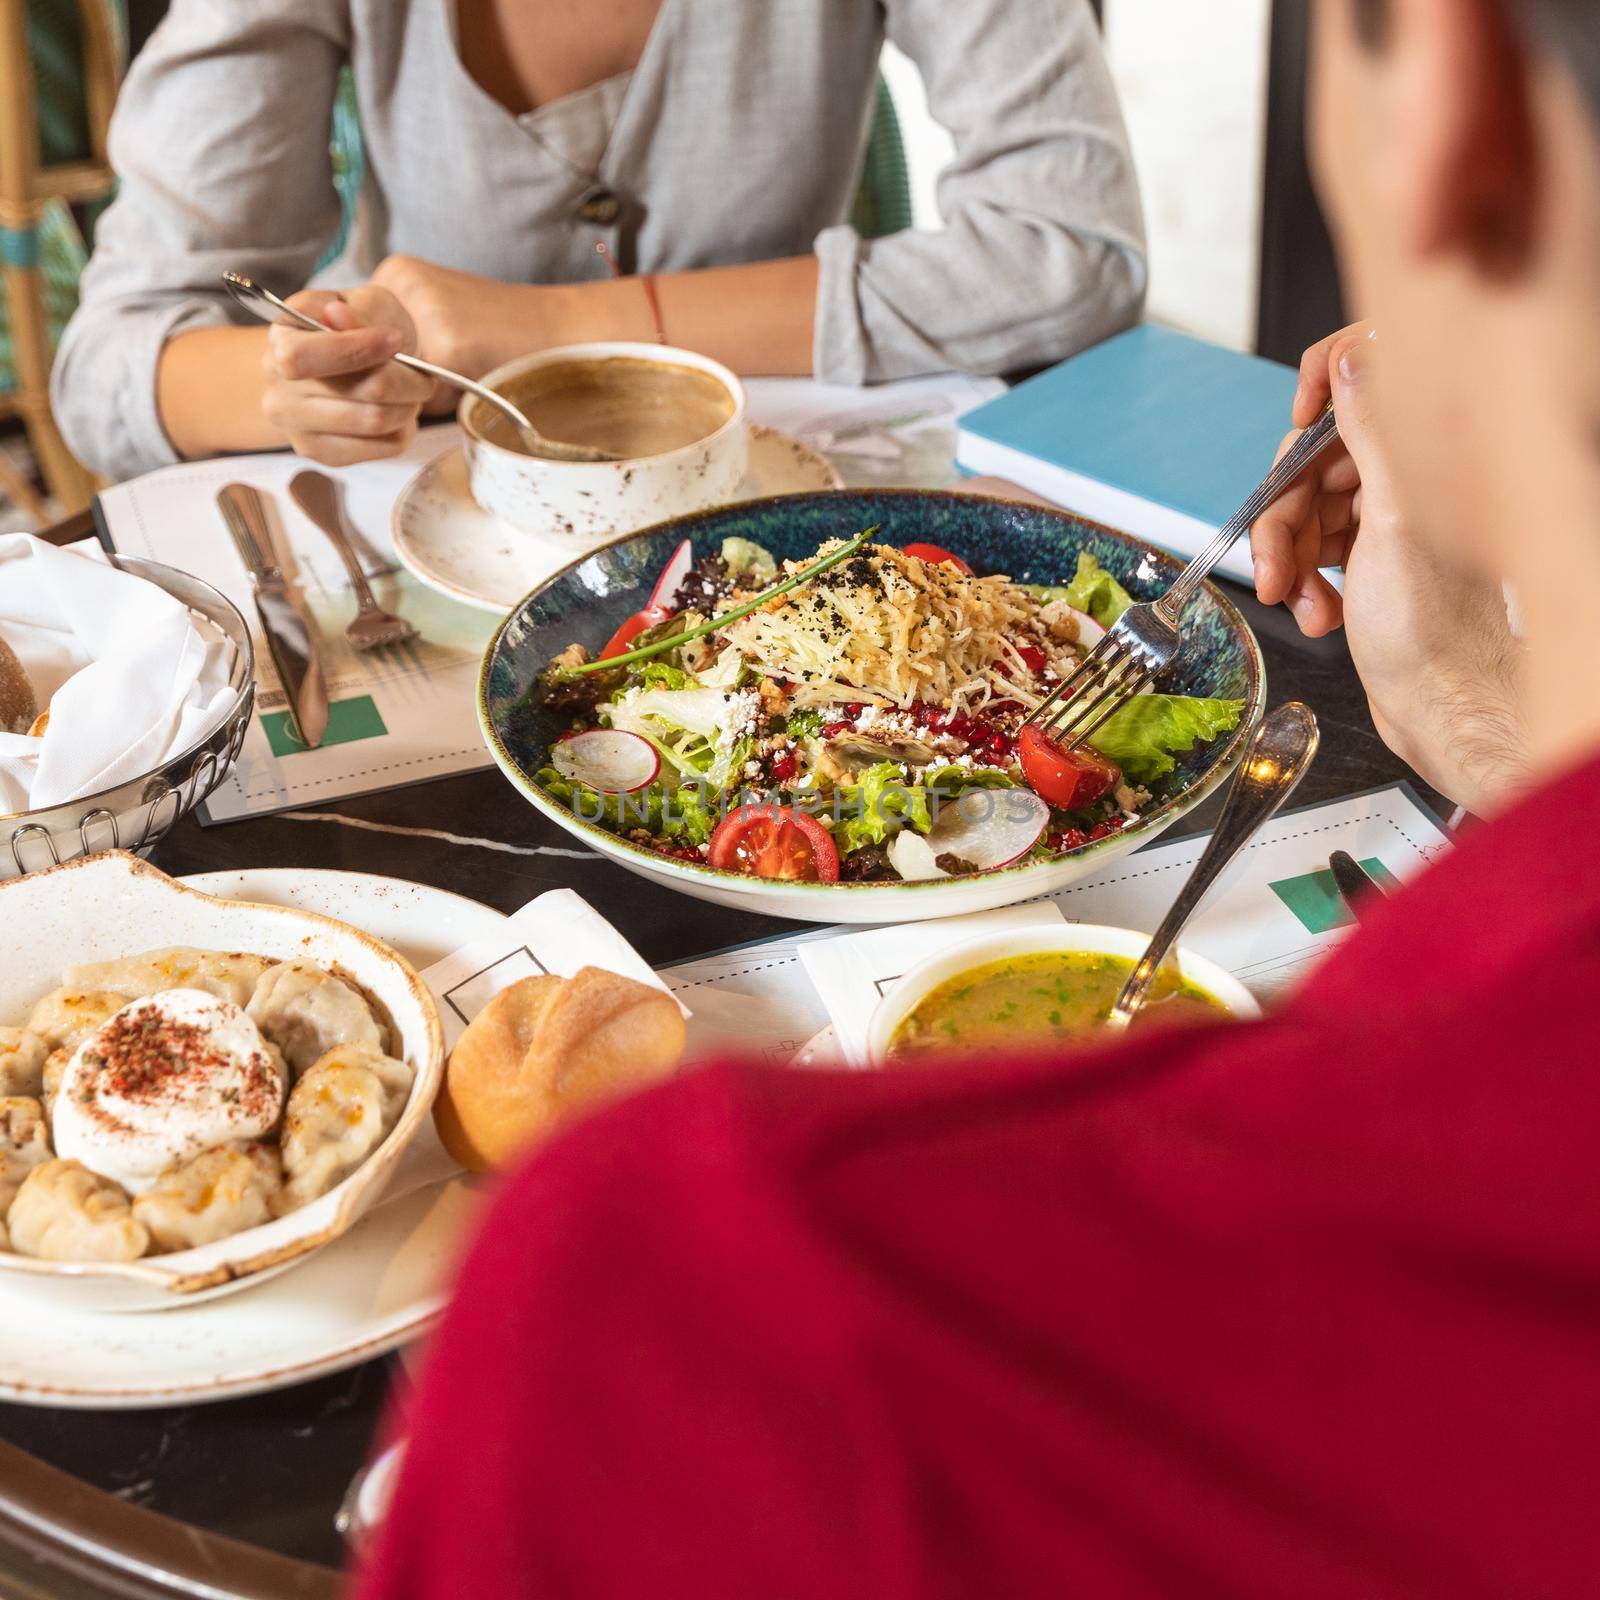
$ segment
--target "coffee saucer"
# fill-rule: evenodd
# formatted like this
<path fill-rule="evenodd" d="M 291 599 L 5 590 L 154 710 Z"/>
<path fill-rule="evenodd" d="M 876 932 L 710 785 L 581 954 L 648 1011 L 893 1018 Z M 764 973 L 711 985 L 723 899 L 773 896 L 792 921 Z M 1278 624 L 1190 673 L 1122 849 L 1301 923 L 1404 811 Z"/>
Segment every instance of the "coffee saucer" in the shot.
<path fill-rule="evenodd" d="M 516 531 L 475 503 L 468 489 L 466 461 L 458 444 L 425 465 L 396 498 L 392 522 L 393 543 L 399 561 L 424 584 L 453 599 L 482 610 L 504 614 L 538 584 L 583 554 L 586 545 L 553 535 Z M 797 440 L 761 425 L 750 425 L 748 468 L 733 500 L 742 501 L 777 495 L 839 488 L 842 480 L 829 461 Z"/>

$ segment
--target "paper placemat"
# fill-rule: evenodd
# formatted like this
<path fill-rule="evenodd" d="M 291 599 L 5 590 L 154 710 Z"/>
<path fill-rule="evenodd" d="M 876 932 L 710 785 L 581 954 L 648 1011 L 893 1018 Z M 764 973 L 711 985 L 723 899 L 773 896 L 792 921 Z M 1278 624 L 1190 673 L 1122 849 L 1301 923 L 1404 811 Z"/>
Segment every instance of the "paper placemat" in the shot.
<path fill-rule="evenodd" d="M 1183 944 L 1235 973 L 1263 1001 L 1271 1001 L 1343 937 L 1351 925 L 1326 864 L 1332 850 L 1345 849 L 1377 875 L 1402 883 L 1450 846 L 1444 828 L 1408 786 L 1397 785 L 1286 813 L 1268 825 L 1208 896 L 1182 937 Z M 662 969 L 661 977 L 694 1007 L 689 1059 L 728 1054 L 780 1064 L 831 1022 L 846 1065 L 862 1063 L 866 1021 L 884 988 L 923 956 L 983 930 L 979 919 L 963 917 L 877 930 L 821 929 L 703 957 Z M 1210 836 L 1200 835 L 1147 847 L 1076 885 L 993 916 L 1057 913 L 1069 920 L 1152 931 L 1164 915 Z"/>
<path fill-rule="evenodd" d="M 459 604 L 425 586 L 397 564 L 389 531 L 393 502 L 412 476 L 459 437 L 449 426 L 425 430 L 411 449 L 398 458 L 332 471 L 343 484 L 346 516 L 369 551 L 365 564 L 380 604 L 413 622 L 420 638 L 404 646 L 362 654 L 350 647 L 343 631 L 356 610 L 346 574 L 331 544 L 288 499 L 287 483 L 309 463 L 287 452 L 208 460 L 163 469 L 104 491 L 98 501 L 105 529 L 119 552 L 163 561 L 210 582 L 238 606 L 255 635 L 258 699 L 236 766 L 198 812 L 203 823 L 226 821 L 388 788 L 487 766 L 491 760 L 478 732 L 473 701 L 479 664 L 497 622 L 493 616 Z M 234 481 L 262 490 L 268 514 L 285 537 L 315 622 L 330 701 L 330 722 L 322 745 L 309 751 L 299 743 L 282 688 L 255 616 L 248 577 L 216 506 L 217 492 Z"/>

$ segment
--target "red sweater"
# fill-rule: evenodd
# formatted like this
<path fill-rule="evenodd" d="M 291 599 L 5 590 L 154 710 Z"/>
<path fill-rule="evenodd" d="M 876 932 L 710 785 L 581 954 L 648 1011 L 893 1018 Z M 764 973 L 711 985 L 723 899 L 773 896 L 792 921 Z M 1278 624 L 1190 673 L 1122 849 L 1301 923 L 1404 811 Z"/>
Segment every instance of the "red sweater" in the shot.
<path fill-rule="evenodd" d="M 590 1120 L 509 1181 L 475 1249 L 410 1415 L 413 1439 L 391 1521 L 364 1588 L 368 1600 L 896 1600 L 1015 1596 L 1269 1600 L 1595 1596 L 1600 1586 L 1600 764 L 1595 761 L 1482 830 L 1376 914 L 1272 1021 L 1154 1037 L 1057 1059 L 851 1076 L 713 1066 Z"/>

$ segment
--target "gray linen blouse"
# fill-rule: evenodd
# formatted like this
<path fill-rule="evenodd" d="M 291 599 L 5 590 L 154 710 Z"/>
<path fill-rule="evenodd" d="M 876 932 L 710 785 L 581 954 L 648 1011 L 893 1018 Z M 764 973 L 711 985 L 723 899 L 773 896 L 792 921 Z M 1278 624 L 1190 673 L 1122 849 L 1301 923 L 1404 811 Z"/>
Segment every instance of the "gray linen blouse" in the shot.
<path fill-rule="evenodd" d="M 119 478 L 175 460 L 155 409 L 155 368 L 163 343 L 180 330 L 249 320 L 219 291 L 219 273 L 234 267 L 286 294 L 306 283 L 340 223 L 326 139 L 339 68 L 352 65 L 369 170 L 347 263 L 360 275 L 397 252 L 507 281 L 568 282 L 605 274 L 593 246 L 603 236 L 640 271 L 663 272 L 816 252 L 820 266 L 814 358 L 817 377 L 854 384 L 953 368 L 991 374 L 1060 358 L 1130 323 L 1141 305 L 1146 279 L 1137 186 L 1120 114 L 1087 0 L 664 0 L 639 62 L 624 78 L 518 118 L 484 92 L 461 65 L 453 0 L 177 0 L 128 75 L 111 132 L 121 193 L 100 221 L 80 305 L 58 351 L 53 398 L 68 441 L 89 465 Z M 921 67 L 934 117 L 951 130 L 957 151 L 938 188 L 943 227 L 867 241 L 844 223 L 865 143 L 880 48 L 887 35 Z"/>

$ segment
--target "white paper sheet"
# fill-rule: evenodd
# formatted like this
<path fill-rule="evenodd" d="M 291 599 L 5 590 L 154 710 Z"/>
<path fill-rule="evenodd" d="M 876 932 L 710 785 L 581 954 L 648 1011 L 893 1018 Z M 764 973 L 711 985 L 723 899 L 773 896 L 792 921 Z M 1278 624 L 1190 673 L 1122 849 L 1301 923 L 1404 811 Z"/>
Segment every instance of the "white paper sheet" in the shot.
<path fill-rule="evenodd" d="M 1396 786 L 1286 814 L 1269 824 L 1203 904 L 1181 942 L 1236 974 L 1264 1002 L 1275 998 L 1348 932 L 1350 922 L 1332 895 L 1327 857 L 1338 848 L 1404 882 L 1450 846 L 1447 833 L 1406 787 Z M 833 1047 L 849 1065 L 864 1059 L 865 1024 L 883 989 L 909 966 L 953 937 L 983 931 L 964 918 L 871 931 L 820 930 L 680 963 L 661 973 L 674 993 L 690 999 L 697 1016 L 691 1028 L 690 1060 L 720 1053 L 780 1063 L 831 1021 L 840 1036 Z M 1146 848 L 1072 888 L 996 915 L 1061 914 L 1067 919 L 1151 931 L 1165 914 L 1209 836 L 1202 835 Z M 1326 916 L 1335 925 L 1313 931 Z"/>

